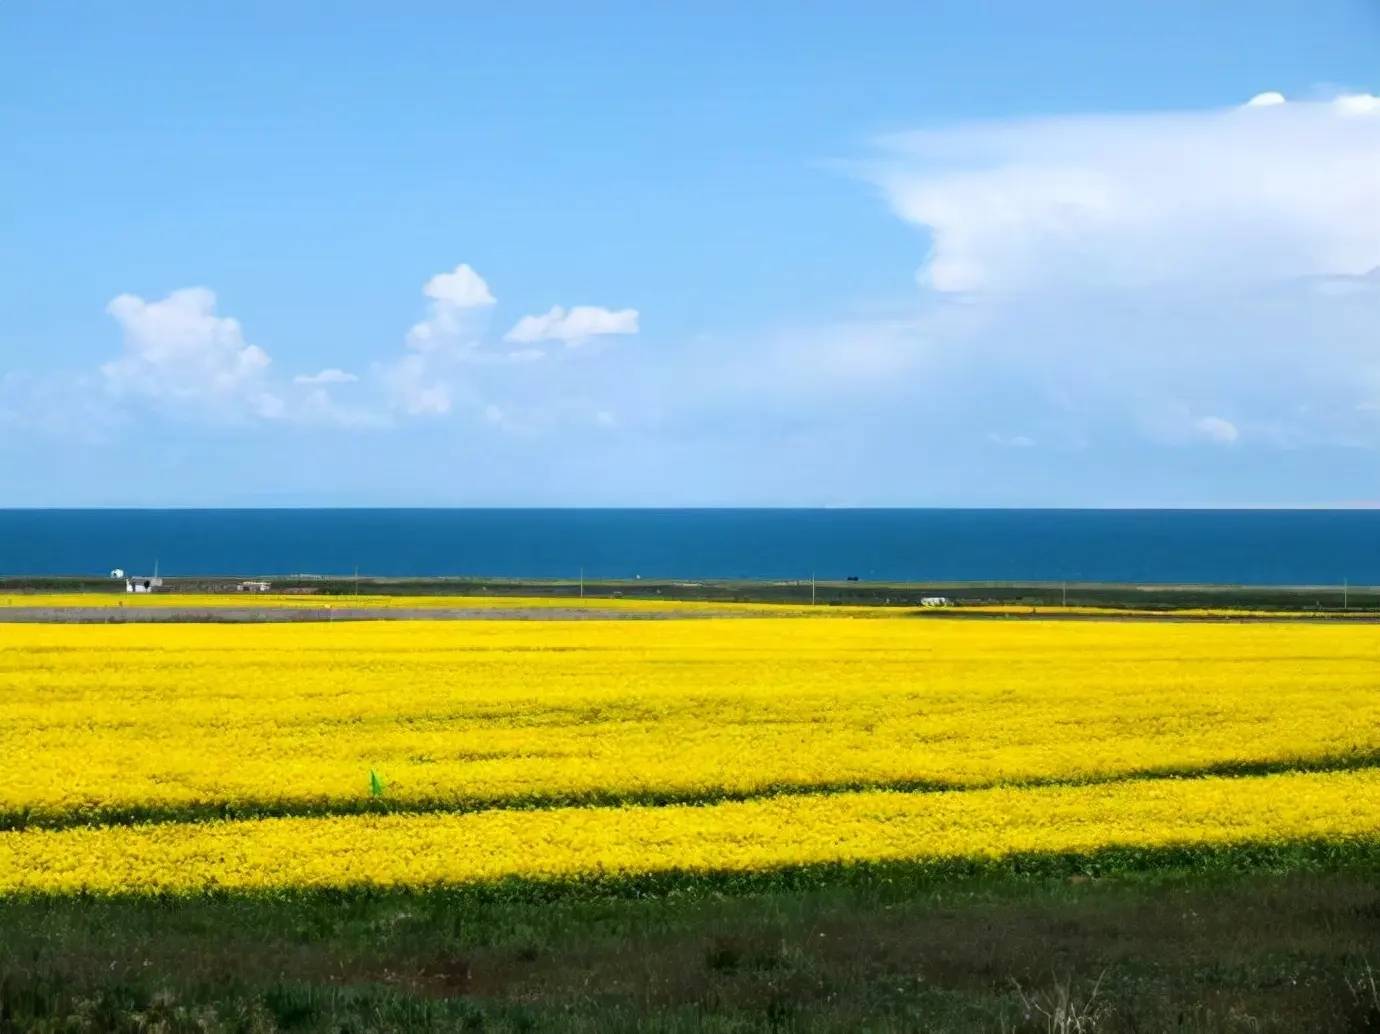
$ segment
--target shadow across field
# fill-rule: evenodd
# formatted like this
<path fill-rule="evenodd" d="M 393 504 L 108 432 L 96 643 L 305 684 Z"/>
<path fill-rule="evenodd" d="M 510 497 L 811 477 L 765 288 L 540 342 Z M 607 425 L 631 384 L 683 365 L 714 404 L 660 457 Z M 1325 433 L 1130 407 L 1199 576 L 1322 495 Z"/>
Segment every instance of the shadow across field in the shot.
<path fill-rule="evenodd" d="M 1303 772 L 1346 772 L 1380 767 L 1380 750 L 1314 757 L 1225 762 L 1192 766 L 1157 766 L 1089 776 L 1016 779 L 958 784 L 934 780 L 845 780 L 823 783 L 774 783 L 751 788 L 597 790 L 496 796 L 463 796 L 411 799 L 366 796 L 344 799 L 304 800 L 263 799 L 158 805 L 139 804 L 93 807 L 54 812 L 26 809 L 0 810 L 0 832 L 34 829 L 63 829 L 95 825 L 157 824 L 269 818 L 404 814 L 468 813 L 498 810 L 545 810 L 570 807 L 609 808 L 628 806 L 701 806 L 782 796 L 821 796 L 870 791 L 902 793 L 961 793 L 991 789 L 1105 785 L 1141 781 L 1177 780 L 1210 777 L 1244 778 Z"/>

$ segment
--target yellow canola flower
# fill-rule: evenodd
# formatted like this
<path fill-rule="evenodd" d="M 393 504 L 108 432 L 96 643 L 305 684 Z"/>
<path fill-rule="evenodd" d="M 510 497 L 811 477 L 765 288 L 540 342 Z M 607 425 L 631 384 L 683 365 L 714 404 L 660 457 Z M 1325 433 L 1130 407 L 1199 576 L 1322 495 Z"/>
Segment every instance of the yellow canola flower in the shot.
<path fill-rule="evenodd" d="M 1377 616 L 1376 609 L 1325 610 L 1285 609 L 1268 609 L 1241 607 L 1158 607 L 1028 604 L 1014 603 L 995 604 L 964 604 L 956 610 L 960 613 L 1017 617 L 1026 615 L 1091 617 L 1196 618 L 1258 618 L 1276 620 L 1302 619 L 1311 620 L 1374 622 Z M 951 614 L 956 611 L 930 611 L 940 615 Z"/>
<path fill-rule="evenodd" d="M 0 814 L 52 820 L 75 815 L 240 806 L 323 812 L 369 801 L 371 769 L 383 783 L 385 804 L 469 808 L 497 802 L 688 798 L 814 787 L 935 784 L 959 786 L 1105 778 L 1217 766 L 1363 760 L 1380 750 L 1380 626 L 1244 625 L 736 618 L 673 622 L 387 622 L 340 625 L 0 625 Z"/>
<path fill-rule="evenodd" d="M 1373 839 L 1380 835 L 1380 772 L 1361 772 L 1134 782 L 1094 786 L 1005 789 L 934 794 L 852 793 L 833 796 L 789 796 L 697 807 L 642 807 L 252 820 L 0 833 L 0 892 L 194 892 L 210 889 L 465 885 L 511 877 L 565 879 L 675 872 L 694 874 L 761 871 L 808 864 L 1003 858 L 1015 854 L 1194 845 L 1278 844 L 1302 838 Z"/>

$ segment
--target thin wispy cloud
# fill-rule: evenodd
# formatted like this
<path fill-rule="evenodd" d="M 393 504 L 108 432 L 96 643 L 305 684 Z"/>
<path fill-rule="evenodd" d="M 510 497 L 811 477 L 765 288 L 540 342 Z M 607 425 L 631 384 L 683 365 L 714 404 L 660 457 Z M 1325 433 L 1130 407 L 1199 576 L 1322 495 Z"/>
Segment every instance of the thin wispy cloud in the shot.
<path fill-rule="evenodd" d="M 554 306 L 545 314 L 524 316 L 503 338 L 508 342 L 529 344 L 550 341 L 558 341 L 571 346 L 579 345 L 599 336 L 636 334 L 639 330 L 639 313 L 634 309 L 612 310 L 596 306 L 580 305 L 568 310 L 561 306 Z"/>
<path fill-rule="evenodd" d="M 304 385 L 324 385 L 356 383 L 359 379 L 357 375 L 335 368 L 326 368 L 314 374 L 299 374 L 293 378 L 294 383 Z"/>

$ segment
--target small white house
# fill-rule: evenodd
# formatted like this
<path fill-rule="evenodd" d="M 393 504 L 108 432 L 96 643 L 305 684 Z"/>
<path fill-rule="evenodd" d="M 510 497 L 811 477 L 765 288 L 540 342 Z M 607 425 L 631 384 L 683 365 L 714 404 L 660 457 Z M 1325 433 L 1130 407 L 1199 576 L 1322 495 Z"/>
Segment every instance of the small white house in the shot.
<path fill-rule="evenodd" d="M 161 577 L 155 576 L 125 576 L 126 593 L 150 593 L 163 585 Z"/>
<path fill-rule="evenodd" d="M 953 605 L 951 598 L 940 596 L 932 596 L 930 597 L 923 597 L 920 602 L 923 607 L 948 607 Z"/>
<path fill-rule="evenodd" d="M 236 588 L 238 592 L 249 592 L 266 593 L 270 591 L 271 585 L 268 581 L 260 580 L 248 580 L 238 583 Z"/>

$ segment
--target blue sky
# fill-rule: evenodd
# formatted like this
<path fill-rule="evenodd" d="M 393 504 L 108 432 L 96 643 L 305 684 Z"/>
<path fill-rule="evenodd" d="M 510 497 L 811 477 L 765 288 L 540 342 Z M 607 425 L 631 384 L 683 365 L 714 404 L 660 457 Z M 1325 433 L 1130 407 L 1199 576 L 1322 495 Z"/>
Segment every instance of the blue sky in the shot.
<path fill-rule="evenodd" d="M 273 4 L 8 4 L 0 13 L 0 120 L 10 157 L 0 167 L 0 499 L 18 505 L 1375 505 L 1380 489 L 1380 103 L 1380 8 L 1369 2 L 1257 3 L 780 4 L 540 7 L 498 17 L 473 4 Z"/>

